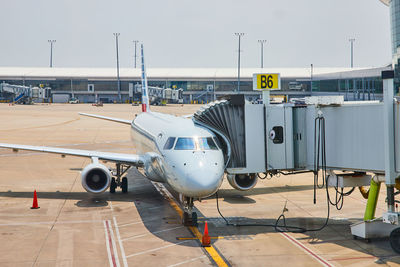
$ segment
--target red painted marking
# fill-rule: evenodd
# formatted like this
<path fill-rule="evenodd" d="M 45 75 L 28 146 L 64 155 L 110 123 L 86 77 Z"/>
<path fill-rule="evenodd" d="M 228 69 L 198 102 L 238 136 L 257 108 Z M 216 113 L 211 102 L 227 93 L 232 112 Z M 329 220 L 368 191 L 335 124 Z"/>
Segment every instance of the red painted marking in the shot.
<path fill-rule="evenodd" d="M 282 234 L 289 239 L 298 245 L 306 251 L 312 256 L 317 259 L 321 262 L 328 266 L 333 266 L 327 262 L 323 259 L 310 250 L 301 243 L 284 232 L 281 232 L 281 234 Z"/>
<path fill-rule="evenodd" d="M 147 108 L 146 110 L 146 104 L 142 104 L 142 112 L 146 112 Z"/>
<path fill-rule="evenodd" d="M 113 266 L 115 267 L 117 266 L 115 257 L 112 243 L 110 229 L 109 224 L 107 219 L 106 224 L 108 235 L 108 237 L 109 241 L 108 239 L 111 254 L 112 258 Z"/>

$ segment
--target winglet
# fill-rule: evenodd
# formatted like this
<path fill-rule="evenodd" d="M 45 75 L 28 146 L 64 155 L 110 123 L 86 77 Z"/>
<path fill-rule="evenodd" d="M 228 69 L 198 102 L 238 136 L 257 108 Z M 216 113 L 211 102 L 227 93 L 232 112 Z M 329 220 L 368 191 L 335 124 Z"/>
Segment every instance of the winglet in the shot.
<path fill-rule="evenodd" d="M 146 72 L 145 68 L 144 55 L 144 51 L 143 44 L 141 44 L 141 63 L 142 73 L 141 77 L 142 89 L 142 112 L 149 112 L 150 110 L 149 103 L 148 88 Z"/>

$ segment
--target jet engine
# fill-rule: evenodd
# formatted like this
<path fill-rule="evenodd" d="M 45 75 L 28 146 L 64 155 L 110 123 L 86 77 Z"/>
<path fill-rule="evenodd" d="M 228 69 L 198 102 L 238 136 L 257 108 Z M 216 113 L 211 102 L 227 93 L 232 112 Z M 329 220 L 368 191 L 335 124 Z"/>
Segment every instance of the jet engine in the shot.
<path fill-rule="evenodd" d="M 94 193 L 101 193 L 105 191 L 109 188 L 111 180 L 111 173 L 106 166 L 98 163 L 93 163 L 86 166 L 82 171 L 81 175 L 81 179 L 82 185 L 87 192 Z"/>
<path fill-rule="evenodd" d="M 256 174 L 228 174 L 227 177 L 229 184 L 234 188 L 241 191 L 246 191 L 252 189 L 257 183 L 257 178 Z"/>

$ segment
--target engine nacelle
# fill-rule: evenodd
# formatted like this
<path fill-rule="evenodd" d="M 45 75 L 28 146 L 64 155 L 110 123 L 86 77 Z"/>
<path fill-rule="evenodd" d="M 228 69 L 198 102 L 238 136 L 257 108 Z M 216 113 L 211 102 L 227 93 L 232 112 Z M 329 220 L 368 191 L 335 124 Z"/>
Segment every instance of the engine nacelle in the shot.
<path fill-rule="evenodd" d="M 81 175 L 81 179 L 82 185 L 87 192 L 94 193 L 101 193 L 105 191 L 109 188 L 111 181 L 111 173 L 106 166 L 98 163 L 93 163 L 86 166 L 82 171 Z"/>
<path fill-rule="evenodd" d="M 234 188 L 241 191 L 246 191 L 252 189 L 257 183 L 257 179 L 258 181 L 256 174 L 228 174 L 227 177 L 229 184 Z"/>

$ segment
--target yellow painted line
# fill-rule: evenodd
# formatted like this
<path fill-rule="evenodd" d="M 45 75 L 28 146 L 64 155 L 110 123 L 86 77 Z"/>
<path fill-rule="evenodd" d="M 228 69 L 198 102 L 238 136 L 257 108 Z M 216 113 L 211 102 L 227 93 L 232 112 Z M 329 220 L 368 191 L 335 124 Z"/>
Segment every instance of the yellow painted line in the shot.
<path fill-rule="evenodd" d="M 198 239 L 197 237 L 177 237 L 177 240 L 193 240 Z M 223 237 L 217 236 L 219 237 L 210 237 L 210 239 L 224 239 L 224 237 Z"/>
<path fill-rule="evenodd" d="M 154 182 L 152 182 L 155 187 L 164 197 L 175 210 L 179 215 L 182 219 L 183 215 L 183 211 L 182 210 L 173 198 L 170 193 L 166 190 L 164 186 L 158 183 Z M 209 255 L 219 267 L 228 267 L 228 265 L 225 261 L 213 246 L 209 246 L 211 247 L 203 247 Z M 197 227 L 192 226 L 188 226 L 189 229 L 201 243 L 202 239 L 202 235 L 199 231 Z"/>

